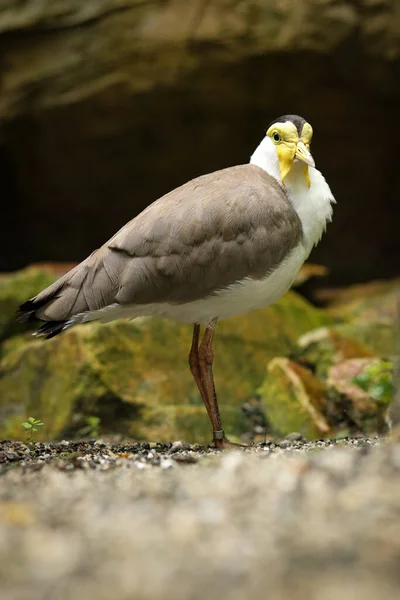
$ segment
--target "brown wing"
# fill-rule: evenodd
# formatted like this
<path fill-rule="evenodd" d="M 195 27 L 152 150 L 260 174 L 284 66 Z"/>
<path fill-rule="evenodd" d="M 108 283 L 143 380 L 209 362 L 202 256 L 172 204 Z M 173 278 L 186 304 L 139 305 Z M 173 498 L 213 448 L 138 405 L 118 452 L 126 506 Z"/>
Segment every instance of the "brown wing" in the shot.
<path fill-rule="evenodd" d="M 41 319 L 63 321 L 78 313 L 100 309 L 115 302 L 123 305 L 161 302 L 184 303 L 205 297 L 245 277 L 260 278 L 277 267 L 302 237 L 301 222 L 279 184 L 263 170 L 253 165 L 243 165 L 222 170 L 193 180 L 159 199 L 121 229 L 113 238 L 74 269 L 30 301 L 30 313 Z"/>

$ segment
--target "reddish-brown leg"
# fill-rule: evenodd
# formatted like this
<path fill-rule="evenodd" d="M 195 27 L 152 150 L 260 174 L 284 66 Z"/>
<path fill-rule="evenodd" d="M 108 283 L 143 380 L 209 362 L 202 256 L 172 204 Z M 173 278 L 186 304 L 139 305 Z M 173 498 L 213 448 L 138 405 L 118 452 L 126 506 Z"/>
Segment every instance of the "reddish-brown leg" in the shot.
<path fill-rule="evenodd" d="M 207 400 L 209 417 L 213 428 L 213 439 L 215 445 L 218 449 L 224 438 L 224 432 L 222 427 L 213 378 L 212 367 L 214 356 L 212 345 L 214 331 L 212 328 L 206 327 L 202 341 L 199 347 L 199 363 L 202 387 Z"/>
<path fill-rule="evenodd" d="M 199 347 L 200 329 L 200 325 L 194 325 L 191 349 L 189 355 L 189 363 L 191 371 L 203 400 L 207 410 L 213 429 L 213 441 L 217 449 L 223 449 L 240 446 L 228 441 L 225 436 L 221 421 L 213 377 L 212 367 L 214 355 L 212 347 L 214 328 L 210 327 L 206 328 L 201 344 Z"/>
<path fill-rule="evenodd" d="M 212 368 L 214 356 L 212 345 L 214 334 L 214 327 L 207 327 L 204 334 L 202 341 L 199 348 L 199 361 L 202 385 L 209 405 L 209 414 L 213 429 L 213 441 L 217 449 L 223 449 L 233 447 L 238 445 L 230 443 L 225 436 L 221 421 L 214 381 Z"/>
<path fill-rule="evenodd" d="M 208 398 L 205 392 L 201 376 L 199 353 L 200 325 L 195 324 L 193 330 L 192 344 L 189 355 L 189 364 L 192 375 L 195 381 L 200 393 L 207 410 L 210 420 L 212 420 Z"/>

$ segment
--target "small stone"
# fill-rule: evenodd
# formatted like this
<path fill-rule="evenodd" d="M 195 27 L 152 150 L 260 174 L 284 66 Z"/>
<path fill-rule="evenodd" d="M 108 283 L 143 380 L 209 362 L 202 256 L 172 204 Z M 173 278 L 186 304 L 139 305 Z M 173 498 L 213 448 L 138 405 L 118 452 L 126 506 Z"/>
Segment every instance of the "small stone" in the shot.
<path fill-rule="evenodd" d="M 174 442 L 169 450 L 170 453 L 175 453 L 183 450 L 188 449 L 189 445 L 185 442 L 179 440 Z"/>
<path fill-rule="evenodd" d="M 6 451 L 5 454 L 6 458 L 11 461 L 16 460 L 18 459 L 18 455 L 15 452 L 11 451 Z"/>
<path fill-rule="evenodd" d="M 285 436 L 285 440 L 292 441 L 298 441 L 302 440 L 302 436 L 301 433 L 297 432 L 292 432 Z"/>
<path fill-rule="evenodd" d="M 199 444 L 192 444 L 190 447 L 191 450 L 195 452 L 199 452 L 204 450 L 204 447 Z"/>
<path fill-rule="evenodd" d="M 287 440 L 282 440 L 284 441 L 279 442 L 278 446 L 283 449 L 285 449 L 291 447 L 291 442 Z"/>
<path fill-rule="evenodd" d="M 197 458 L 189 454 L 184 453 L 186 454 L 177 454 L 179 455 L 173 457 L 174 461 L 179 463 L 186 464 L 193 464 L 198 462 Z"/>

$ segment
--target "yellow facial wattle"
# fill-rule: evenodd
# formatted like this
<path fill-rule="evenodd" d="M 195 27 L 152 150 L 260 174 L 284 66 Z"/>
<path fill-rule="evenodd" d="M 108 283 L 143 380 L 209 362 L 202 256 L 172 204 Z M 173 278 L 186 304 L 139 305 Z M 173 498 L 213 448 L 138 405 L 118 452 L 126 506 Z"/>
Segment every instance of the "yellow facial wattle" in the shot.
<path fill-rule="evenodd" d="M 310 124 L 305 122 L 300 137 L 296 127 L 290 120 L 283 123 L 274 123 L 268 130 L 266 135 L 269 136 L 275 145 L 279 163 L 280 174 L 282 183 L 285 187 L 285 180 L 292 167 L 294 159 L 297 159 L 305 163 L 304 174 L 308 187 L 312 186 L 309 174 L 308 166 L 314 167 L 315 163 L 309 150 L 313 132 Z"/>
<path fill-rule="evenodd" d="M 277 145 L 277 153 L 279 162 L 279 166 L 282 184 L 285 185 L 284 180 L 290 171 L 295 157 L 296 151 L 296 144 L 293 142 L 285 142 Z"/>

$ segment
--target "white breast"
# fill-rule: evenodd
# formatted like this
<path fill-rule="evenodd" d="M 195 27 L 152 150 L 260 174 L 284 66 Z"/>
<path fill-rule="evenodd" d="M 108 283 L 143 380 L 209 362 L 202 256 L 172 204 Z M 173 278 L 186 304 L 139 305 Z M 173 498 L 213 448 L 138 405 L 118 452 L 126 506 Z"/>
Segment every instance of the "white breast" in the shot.
<path fill-rule="evenodd" d="M 298 214 L 302 224 L 304 240 L 308 251 L 304 259 L 306 259 L 314 246 L 319 242 L 326 228 L 327 223 L 331 221 L 333 212 L 332 205 L 335 201 L 329 186 L 321 173 L 314 168 L 309 168 L 309 173 L 311 184 L 309 188 L 304 176 L 304 165 L 296 161 L 291 171 L 285 181 L 287 193 L 290 200 L 295 209 Z"/>
<path fill-rule="evenodd" d="M 317 169 L 309 167 L 310 187 L 308 187 L 304 174 L 305 163 L 295 160 L 289 173 L 285 179 L 285 189 L 292 204 L 299 216 L 302 223 L 304 238 L 307 250 L 305 261 L 313 246 L 317 244 L 326 228 L 326 224 L 332 220 L 332 204 L 335 200 L 328 184 L 323 176 Z M 279 163 L 275 145 L 269 137 L 265 136 L 251 157 L 250 162 L 264 169 L 281 184 Z"/>

